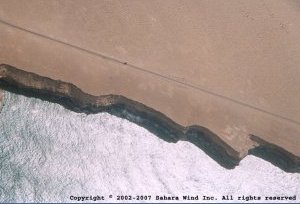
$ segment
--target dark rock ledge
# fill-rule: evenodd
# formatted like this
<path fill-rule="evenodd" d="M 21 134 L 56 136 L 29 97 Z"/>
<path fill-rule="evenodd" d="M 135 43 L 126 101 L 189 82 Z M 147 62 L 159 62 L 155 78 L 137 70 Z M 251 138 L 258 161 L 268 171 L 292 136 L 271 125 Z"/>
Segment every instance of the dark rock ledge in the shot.
<path fill-rule="evenodd" d="M 40 99 L 59 104 L 70 110 L 77 112 L 82 112 L 88 114 L 92 114 L 102 112 L 107 112 L 118 117 L 124 118 L 145 128 L 160 138 L 167 142 L 175 143 L 180 140 L 189 141 L 201 149 L 213 159 L 222 166 L 228 169 L 232 169 L 238 165 L 241 160 L 240 153 L 227 144 L 219 137 L 208 129 L 197 125 L 186 127 L 179 125 L 163 114 L 136 101 L 131 100 L 123 96 L 117 95 L 112 95 L 94 96 L 83 92 L 79 88 L 72 84 L 44 77 L 18 69 L 9 65 L 2 64 L 0 67 L 0 88 L 18 94 L 30 97 L 40 98 Z M 259 145 L 252 149 L 248 153 L 254 155 L 272 163 L 276 166 L 287 172 L 300 173 L 300 158 L 295 155 L 276 145 L 267 142 L 256 136 L 252 135 L 249 137 Z"/>

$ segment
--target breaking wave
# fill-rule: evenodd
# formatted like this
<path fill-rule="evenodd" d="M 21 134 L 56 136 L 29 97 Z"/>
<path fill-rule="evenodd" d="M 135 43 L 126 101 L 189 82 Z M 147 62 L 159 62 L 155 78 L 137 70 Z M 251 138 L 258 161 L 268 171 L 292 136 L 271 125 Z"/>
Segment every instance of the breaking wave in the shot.
<path fill-rule="evenodd" d="M 4 104 L 0 117 L 0 201 L 5 202 L 70 202 L 71 195 L 119 195 L 229 195 L 259 195 L 263 196 L 274 195 L 295 195 L 300 196 L 300 173 L 287 173 L 267 162 L 254 156 L 249 155 L 233 170 L 225 169 L 208 156 L 200 149 L 188 142 L 180 141 L 176 144 L 163 141 L 145 129 L 133 123 L 106 113 L 90 114 L 78 113 L 68 110 L 57 104 L 6 92 Z"/>

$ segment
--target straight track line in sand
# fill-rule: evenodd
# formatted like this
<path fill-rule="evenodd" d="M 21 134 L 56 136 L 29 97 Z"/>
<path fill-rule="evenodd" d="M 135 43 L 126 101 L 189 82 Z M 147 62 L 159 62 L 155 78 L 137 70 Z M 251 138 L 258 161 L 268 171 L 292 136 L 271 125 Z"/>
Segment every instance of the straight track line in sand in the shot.
<path fill-rule="evenodd" d="M 123 65 L 125 67 L 136 70 L 153 75 L 166 80 L 180 84 L 185 86 L 205 93 L 234 103 L 243 106 L 263 113 L 280 119 L 300 126 L 300 122 L 286 117 L 279 114 L 268 111 L 260 108 L 232 98 L 219 94 L 198 86 L 189 83 L 183 82 L 161 74 L 151 71 L 145 69 L 129 63 L 125 61 L 106 55 L 106 54 L 84 48 L 77 45 L 71 44 L 55 38 L 42 34 L 36 32 L 27 28 L 24 28 L 1 19 L 0 18 L 0 23 L 7 26 L 39 37 L 51 41 L 61 44 L 88 54 Z"/>

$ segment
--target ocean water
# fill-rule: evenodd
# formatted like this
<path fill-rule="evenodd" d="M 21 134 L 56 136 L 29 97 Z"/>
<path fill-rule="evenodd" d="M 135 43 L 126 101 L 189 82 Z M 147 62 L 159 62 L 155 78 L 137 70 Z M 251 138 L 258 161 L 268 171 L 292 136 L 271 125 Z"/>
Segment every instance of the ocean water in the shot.
<path fill-rule="evenodd" d="M 118 202 L 117 195 L 130 195 L 134 197 L 138 195 L 151 195 L 151 202 L 156 202 L 156 196 L 177 196 L 182 200 L 183 195 L 199 196 L 199 202 L 208 202 L 203 200 L 203 196 L 214 196 L 214 202 L 225 202 L 221 200 L 223 195 L 232 195 L 234 200 L 229 202 L 244 201 L 238 200 L 238 196 L 262 196 L 260 202 L 266 202 L 263 196 L 296 196 L 296 202 L 300 202 L 300 173 L 287 173 L 259 158 L 248 156 L 233 170 L 224 169 L 197 147 L 187 142 L 168 143 L 160 139 L 143 128 L 126 120 L 104 113 L 87 115 L 70 111 L 57 104 L 6 92 L 4 106 L 0 114 L 0 202 L 72 202 L 69 196 L 104 196 L 107 202 Z"/>

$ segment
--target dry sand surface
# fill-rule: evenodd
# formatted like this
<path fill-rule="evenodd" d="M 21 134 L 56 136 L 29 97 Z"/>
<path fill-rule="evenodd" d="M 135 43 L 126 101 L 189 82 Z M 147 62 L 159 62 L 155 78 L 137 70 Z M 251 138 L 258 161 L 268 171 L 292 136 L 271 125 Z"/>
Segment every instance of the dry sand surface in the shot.
<path fill-rule="evenodd" d="M 10 64 L 26 71 L 72 83 L 87 93 L 98 95 L 112 94 L 121 95 L 144 104 L 164 114 L 182 126 L 197 125 L 203 126 L 215 133 L 235 149 L 241 152 L 242 157 L 254 144 L 249 138 L 250 134 L 256 135 L 272 143 L 279 145 L 296 155 L 300 156 L 300 90 L 300 36 L 300 3 L 296 1 L 152 1 L 45 1 L 33 0 L 29 1 L 1 0 L 0 5 L 0 63 Z"/>

